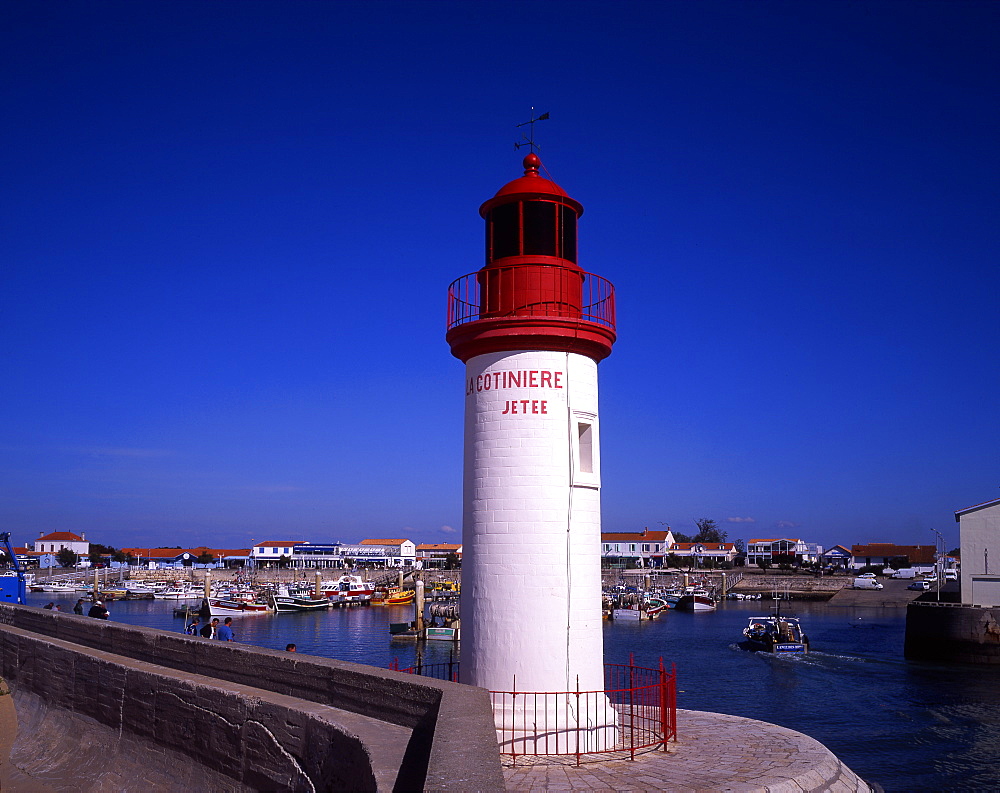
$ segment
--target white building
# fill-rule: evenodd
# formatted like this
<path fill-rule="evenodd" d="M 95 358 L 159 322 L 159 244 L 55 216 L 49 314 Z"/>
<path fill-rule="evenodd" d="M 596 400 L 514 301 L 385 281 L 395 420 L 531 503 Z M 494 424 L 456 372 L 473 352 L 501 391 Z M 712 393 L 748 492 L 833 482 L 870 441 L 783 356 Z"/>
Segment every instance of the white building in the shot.
<path fill-rule="evenodd" d="M 641 532 L 601 532 L 601 554 L 603 567 L 658 567 L 663 557 L 675 543 L 671 530 L 651 530 L 646 528 Z"/>
<path fill-rule="evenodd" d="M 55 532 L 47 534 L 43 534 L 33 542 L 33 549 L 35 553 L 44 553 L 57 554 L 60 550 L 67 549 L 81 557 L 89 555 L 90 543 L 85 540 L 85 535 L 77 535 L 71 532 Z"/>
<path fill-rule="evenodd" d="M 961 569 L 960 574 L 962 600 L 964 604 L 979 606 L 1000 606 L 1000 498 L 956 511 L 955 517 L 960 526 Z"/>

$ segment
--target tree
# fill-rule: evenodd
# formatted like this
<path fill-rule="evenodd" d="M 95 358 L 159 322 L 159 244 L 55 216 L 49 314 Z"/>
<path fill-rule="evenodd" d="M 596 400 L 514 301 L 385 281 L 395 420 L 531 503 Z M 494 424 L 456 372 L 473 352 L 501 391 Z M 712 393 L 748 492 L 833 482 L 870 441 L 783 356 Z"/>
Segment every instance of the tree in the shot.
<path fill-rule="evenodd" d="M 703 518 L 695 521 L 698 531 L 692 542 L 711 543 L 724 543 L 726 540 L 727 532 L 720 530 L 715 520 Z"/>
<path fill-rule="evenodd" d="M 444 561 L 444 569 L 451 570 L 460 569 L 461 565 L 461 562 L 457 554 L 453 553 L 448 553 Z"/>
<path fill-rule="evenodd" d="M 62 568 L 66 568 L 74 566 L 77 562 L 78 556 L 75 552 L 68 548 L 61 548 L 56 555 L 56 560 Z"/>
<path fill-rule="evenodd" d="M 282 554 L 277 561 L 277 565 L 279 569 L 286 569 L 290 564 L 291 560 L 289 556 Z"/>
<path fill-rule="evenodd" d="M 769 569 L 771 565 L 764 557 L 760 557 L 757 562 L 758 567 L 763 571 L 765 571 Z"/>
<path fill-rule="evenodd" d="M 197 557 L 197 562 L 200 564 L 212 564 L 215 560 L 214 555 L 210 552 L 206 550 Z"/>
<path fill-rule="evenodd" d="M 694 542 L 693 537 L 682 533 L 673 532 L 673 536 L 676 543 L 690 543 Z"/>

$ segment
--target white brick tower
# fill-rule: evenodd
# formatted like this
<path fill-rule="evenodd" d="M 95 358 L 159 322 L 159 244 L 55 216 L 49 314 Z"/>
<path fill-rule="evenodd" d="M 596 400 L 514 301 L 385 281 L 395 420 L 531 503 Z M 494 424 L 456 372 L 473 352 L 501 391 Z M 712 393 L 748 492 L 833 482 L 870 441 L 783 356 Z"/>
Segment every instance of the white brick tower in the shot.
<path fill-rule="evenodd" d="M 465 682 L 495 691 L 544 692 L 604 690 L 600 571 L 600 467 L 597 362 L 608 356 L 615 339 L 613 286 L 603 278 L 584 272 L 577 264 L 576 226 L 583 209 L 555 183 L 539 175 L 540 159 L 531 153 L 524 159 L 525 175 L 507 184 L 479 209 L 487 224 L 486 265 L 479 271 L 459 279 L 450 286 L 447 339 L 454 355 L 466 363 L 461 678 Z M 616 734 L 614 711 L 605 704 L 580 715 L 565 703 L 545 718 L 580 741 L 582 750 L 605 748 Z M 496 708 L 509 710 L 524 706 L 500 702 Z M 544 730 L 536 713 L 526 718 Z M 521 735 L 526 744 L 532 740 L 530 728 Z"/>

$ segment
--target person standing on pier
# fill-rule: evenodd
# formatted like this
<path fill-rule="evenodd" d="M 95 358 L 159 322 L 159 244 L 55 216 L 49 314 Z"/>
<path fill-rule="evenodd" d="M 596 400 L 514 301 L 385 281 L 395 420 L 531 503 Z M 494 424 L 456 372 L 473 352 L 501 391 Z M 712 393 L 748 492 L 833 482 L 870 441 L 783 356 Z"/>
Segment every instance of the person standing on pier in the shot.
<path fill-rule="evenodd" d="M 222 641 L 233 641 L 232 621 L 232 617 L 226 617 L 222 625 L 217 628 L 215 638 Z"/>

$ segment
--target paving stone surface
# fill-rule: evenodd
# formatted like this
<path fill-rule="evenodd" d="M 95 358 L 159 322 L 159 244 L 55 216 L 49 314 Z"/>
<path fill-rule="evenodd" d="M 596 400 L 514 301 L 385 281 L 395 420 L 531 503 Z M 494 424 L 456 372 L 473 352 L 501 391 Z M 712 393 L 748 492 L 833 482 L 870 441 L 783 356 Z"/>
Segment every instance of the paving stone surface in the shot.
<path fill-rule="evenodd" d="M 873 788 L 858 777 L 821 743 L 801 733 L 769 723 L 735 716 L 678 709 L 678 742 L 668 746 L 668 751 L 655 751 L 637 755 L 635 760 L 625 759 L 599 760 L 575 766 L 575 758 L 518 758 L 515 765 L 505 758 L 504 771 L 507 789 L 511 791 L 668 791 L 679 793 L 710 791 L 733 791 L 739 793 L 802 793 L 806 792 L 869 793 Z"/>

